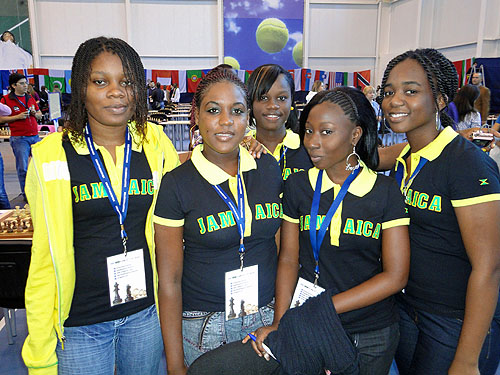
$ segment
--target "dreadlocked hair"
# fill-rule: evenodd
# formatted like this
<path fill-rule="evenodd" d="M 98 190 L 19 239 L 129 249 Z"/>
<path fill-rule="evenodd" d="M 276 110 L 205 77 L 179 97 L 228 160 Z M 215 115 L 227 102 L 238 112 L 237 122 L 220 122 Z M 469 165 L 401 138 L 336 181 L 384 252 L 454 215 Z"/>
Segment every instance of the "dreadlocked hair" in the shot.
<path fill-rule="evenodd" d="M 196 113 L 200 108 L 204 95 L 213 84 L 224 82 L 228 82 L 233 84 L 241 89 L 244 95 L 247 108 L 249 108 L 249 104 L 248 91 L 246 85 L 234 74 L 232 70 L 218 66 L 212 69 L 208 74 L 204 76 L 198 85 L 192 100 L 191 113 L 191 130 L 194 131 L 197 126 L 196 121 Z"/>
<path fill-rule="evenodd" d="M 247 83 L 249 92 L 250 104 L 250 122 L 255 124 L 255 119 L 253 115 L 253 102 L 259 100 L 264 95 L 268 93 L 272 86 L 281 74 L 284 75 L 290 89 L 291 102 L 293 106 L 294 100 L 295 86 L 293 77 L 289 72 L 279 65 L 273 64 L 266 64 L 258 67 L 251 74 Z M 298 132 L 298 118 L 296 109 L 292 109 L 286 122 L 285 127 L 295 132 Z"/>
<path fill-rule="evenodd" d="M 455 67 L 451 61 L 447 59 L 444 55 L 435 49 L 429 48 L 424 49 L 410 50 L 392 59 L 388 64 L 384 72 L 382 83 L 377 100 L 380 105 L 383 99 L 383 94 L 387 81 L 389 75 L 393 68 L 399 63 L 407 59 L 411 59 L 415 60 L 421 65 L 425 72 L 432 92 L 436 108 L 439 108 L 438 101 L 439 94 L 441 94 L 446 106 L 440 111 L 440 117 L 441 125 L 444 127 L 453 125 L 453 121 L 444 110 L 453 99 L 458 89 L 458 74 Z"/>
<path fill-rule="evenodd" d="M 140 137 L 141 143 L 146 133 L 147 115 L 147 99 L 144 69 L 139 56 L 135 50 L 123 40 L 116 38 L 109 38 L 101 36 L 87 40 L 80 45 L 73 59 L 71 75 L 71 80 L 72 98 L 67 112 L 64 139 L 68 141 L 70 137 L 77 142 L 83 143 L 84 129 L 88 121 L 88 115 L 85 105 L 86 91 L 89 80 L 91 69 L 91 65 L 94 59 L 103 52 L 109 52 L 115 54 L 120 58 L 125 76 L 131 82 L 132 96 L 132 101 L 135 109 L 130 120 L 135 122 L 135 127 Z"/>
<path fill-rule="evenodd" d="M 304 138 L 307 119 L 312 108 L 319 104 L 326 102 L 332 103 L 338 105 L 351 122 L 362 129 L 362 134 L 356 146 L 356 151 L 364 163 L 371 169 L 376 169 L 379 163 L 379 159 L 377 149 L 377 121 L 375 112 L 370 102 L 361 91 L 350 87 L 341 86 L 327 91 L 323 91 L 315 95 L 303 110 L 300 119 L 300 129 L 299 133 L 302 143 Z"/>

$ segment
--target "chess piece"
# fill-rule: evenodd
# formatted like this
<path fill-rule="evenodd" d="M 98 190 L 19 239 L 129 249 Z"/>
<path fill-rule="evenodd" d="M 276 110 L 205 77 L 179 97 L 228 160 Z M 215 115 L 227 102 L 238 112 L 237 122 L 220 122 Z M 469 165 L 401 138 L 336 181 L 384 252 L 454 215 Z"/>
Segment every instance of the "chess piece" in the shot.
<path fill-rule="evenodd" d="M 125 302 L 133 301 L 134 299 L 134 298 L 131 293 L 131 286 L 128 284 L 127 283 L 126 290 L 126 295 Z"/>
<path fill-rule="evenodd" d="M 245 310 L 245 306 L 244 305 L 245 301 L 243 300 L 241 300 L 240 308 L 240 312 L 238 316 L 239 317 L 245 317 L 247 314 Z"/>
<path fill-rule="evenodd" d="M 236 315 L 234 309 L 234 299 L 232 296 L 229 301 L 231 303 L 229 304 L 230 310 L 228 315 L 228 319 L 232 319 L 236 317 Z"/>
<path fill-rule="evenodd" d="M 122 303 L 122 300 L 118 292 L 120 289 L 119 290 L 119 285 L 116 281 L 114 285 L 114 290 L 115 296 L 113 301 L 113 305 L 117 304 Z"/>

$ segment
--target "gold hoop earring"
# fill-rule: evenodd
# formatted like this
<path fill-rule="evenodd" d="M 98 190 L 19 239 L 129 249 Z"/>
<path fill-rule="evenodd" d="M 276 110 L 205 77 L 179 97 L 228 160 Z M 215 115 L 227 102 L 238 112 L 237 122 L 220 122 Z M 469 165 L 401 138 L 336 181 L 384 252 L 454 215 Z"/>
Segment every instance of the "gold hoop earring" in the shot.
<path fill-rule="evenodd" d="M 353 150 L 351 154 L 349 154 L 346 160 L 346 166 L 345 170 L 353 171 L 359 168 L 360 166 L 360 157 L 356 152 L 356 148 L 355 150 L 356 145 L 353 145 Z M 353 166 L 349 163 L 349 159 L 351 156 L 355 156 L 357 159 L 357 164 Z"/>

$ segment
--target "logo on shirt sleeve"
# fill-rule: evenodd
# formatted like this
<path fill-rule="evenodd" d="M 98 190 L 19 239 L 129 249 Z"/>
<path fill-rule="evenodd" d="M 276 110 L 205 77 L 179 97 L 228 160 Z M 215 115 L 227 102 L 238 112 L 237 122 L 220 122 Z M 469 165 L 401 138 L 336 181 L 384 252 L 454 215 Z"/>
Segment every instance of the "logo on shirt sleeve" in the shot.
<path fill-rule="evenodd" d="M 485 178 L 487 179 L 479 179 L 480 185 L 481 186 L 485 185 L 489 185 L 489 182 L 487 180 L 489 179 Z"/>

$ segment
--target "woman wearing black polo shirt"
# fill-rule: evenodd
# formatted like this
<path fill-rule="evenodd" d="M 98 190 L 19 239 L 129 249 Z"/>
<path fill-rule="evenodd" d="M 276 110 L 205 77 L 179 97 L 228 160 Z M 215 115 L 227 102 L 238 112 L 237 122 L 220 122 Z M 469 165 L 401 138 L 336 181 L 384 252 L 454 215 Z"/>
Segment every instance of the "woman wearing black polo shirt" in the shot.
<path fill-rule="evenodd" d="M 266 64 L 255 69 L 250 76 L 247 84 L 251 103 L 250 120 L 256 128 L 250 134 L 259 142 L 265 146 L 267 150 L 279 163 L 283 180 L 287 179 L 290 174 L 302 170 L 306 170 L 312 167 L 310 159 L 297 133 L 297 112 L 292 108 L 295 89 L 294 80 L 290 73 L 277 64 Z"/>
<path fill-rule="evenodd" d="M 243 138 L 248 122 L 248 101 L 246 87 L 229 69 L 215 68 L 205 76 L 198 86 L 193 101 L 194 113 L 204 143 L 194 148 L 191 159 L 177 168 L 163 180 L 155 214 L 160 314 L 169 374 L 185 374 L 185 362 L 189 365 L 200 355 L 225 343 L 243 339 L 247 333 L 272 321 L 273 311 L 269 305 L 273 300 L 277 258 L 275 235 L 280 225 L 280 196 L 283 184 L 278 165 L 270 155 L 263 155 L 255 161 L 248 151 L 239 145 Z"/>
<path fill-rule="evenodd" d="M 349 88 L 338 88 L 317 94 L 305 108 L 301 118 L 301 128 L 304 132 L 304 144 L 315 167 L 292 175 L 286 181 L 283 202 L 283 221 L 281 229 L 281 242 L 276 285 L 275 317 L 272 326 L 261 328 L 256 332 L 258 352 L 265 354 L 261 343 L 268 334 L 277 328 L 282 316 L 290 307 L 295 288 L 304 282 L 314 290 L 313 282 L 322 288 L 335 290 L 332 300 L 344 328 L 350 335 L 359 353 L 360 373 L 386 375 L 391 365 L 399 336 L 396 305 L 392 296 L 403 288 L 406 283 L 409 265 L 408 219 L 397 186 L 392 179 L 371 171 L 378 165 L 377 146 L 377 123 L 372 106 L 360 91 Z M 313 222 L 319 223 L 311 231 L 310 227 Z"/>
<path fill-rule="evenodd" d="M 497 303 L 500 277 L 500 252 L 498 248 L 500 241 L 500 190 L 498 169 L 494 162 L 477 147 L 452 130 L 452 121 L 443 110 L 456 93 L 458 82 L 456 70 L 451 62 L 433 48 L 404 52 L 389 62 L 384 74 L 382 84 L 383 95 L 382 108 L 385 116 L 394 132 L 406 132 L 409 144 L 402 151 L 396 162 L 395 176 L 406 199 L 406 205 L 410 216 L 411 262 L 409 281 L 404 293 L 399 296 L 401 338 L 396 357 L 399 373 L 420 375 L 437 374 L 495 374 L 500 356 L 500 307 Z"/>

